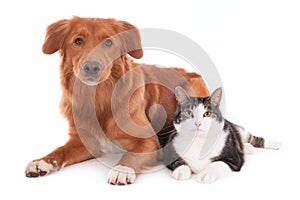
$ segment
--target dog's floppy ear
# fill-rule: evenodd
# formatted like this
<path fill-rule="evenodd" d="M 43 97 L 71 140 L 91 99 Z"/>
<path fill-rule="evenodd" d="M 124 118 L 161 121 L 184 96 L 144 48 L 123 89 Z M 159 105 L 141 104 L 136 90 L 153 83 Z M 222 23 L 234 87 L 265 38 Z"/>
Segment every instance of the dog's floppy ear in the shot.
<path fill-rule="evenodd" d="M 61 20 L 60 20 L 48 26 L 44 43 L 42 49 L 45 54 L 52 54 L 62 48 L 64 41 L 64 40 L 69 29 L 69 20 L 65 19 Z"/>
<path fill-rule="evenodd" d="M 133 25 L 125 21 L 119 21 L 120 25 L 121 23 L 121 28 L 122 32 L 124 32 L 128 33 L 123 39 L 123 40 L 125 43 L 127 51 L 128 49 L 127 53 L 134 58 L 140 59 L 143 55 L 143 51 L 142 47 L 140 34 L 138 29 Z M 131 52 L 131 49 L 135 49 L 133 50 Z"/>

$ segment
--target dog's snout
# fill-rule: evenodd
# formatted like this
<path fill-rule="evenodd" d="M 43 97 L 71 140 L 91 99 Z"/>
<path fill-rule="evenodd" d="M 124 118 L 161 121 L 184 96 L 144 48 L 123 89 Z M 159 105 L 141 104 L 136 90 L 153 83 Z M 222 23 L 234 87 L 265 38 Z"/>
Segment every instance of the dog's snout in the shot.
<path fill-rule="evenodd" d="M 82 66 L 84 72 L 88 75 L 93 75 L 98 74 L 101 68 L 101 66 L 99 62 L 95 61 L 85 61 Z"/>

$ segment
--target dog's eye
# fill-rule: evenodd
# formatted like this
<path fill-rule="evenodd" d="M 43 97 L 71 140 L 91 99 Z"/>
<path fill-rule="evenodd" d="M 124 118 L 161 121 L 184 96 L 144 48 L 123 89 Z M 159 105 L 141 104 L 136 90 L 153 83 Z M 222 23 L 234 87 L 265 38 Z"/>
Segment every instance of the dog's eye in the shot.
<path fill-rule="evenodd" d="M 106 47 L 110 47 L 112 44 L 112 40 L 110 39 L 106 39 L 104 43 Z"/>
<path fill-rule="evenodd" d="M 83 43 L 83 39 L 81 38 L 76 38 L 74 42 L 76 45 L 82 45 Z"/>

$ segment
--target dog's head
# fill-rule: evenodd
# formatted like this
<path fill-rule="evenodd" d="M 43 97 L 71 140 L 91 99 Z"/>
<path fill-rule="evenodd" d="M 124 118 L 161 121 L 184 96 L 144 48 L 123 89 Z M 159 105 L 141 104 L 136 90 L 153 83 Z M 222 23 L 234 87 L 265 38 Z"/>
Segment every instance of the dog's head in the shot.
<path fill-rule="evenodd" d="M 85 83 L 89 85 L 96 85 L 100 81 L 104 81 L 110 76 L 112 67 L 115 60 L 123 56 L 128 53 L 130 55 L 135 58 L 141 58 L 143 54 L 139 32 L 136 27 L 125 21 L 118 21 L 114 19 L 90 18 L 84 18 L 74 17 L 71 19 L 64 19 L 56 22 L 48 26 L 45 41 L 43 47 L 43 52 L 47 54 L 51 54 L 59 51 L 62 57 L 63 64 L 72 68 L 71 72 L 73 73 Z"/>

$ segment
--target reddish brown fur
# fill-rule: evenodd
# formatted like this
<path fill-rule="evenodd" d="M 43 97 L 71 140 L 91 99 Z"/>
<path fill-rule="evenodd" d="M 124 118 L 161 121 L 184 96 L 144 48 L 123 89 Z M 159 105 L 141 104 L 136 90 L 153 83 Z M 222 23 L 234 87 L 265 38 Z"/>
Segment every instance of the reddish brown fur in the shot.
<path fill-rule="evenodd" d="M 95 152 L 89 152 L 85 147 L 80 139 L 74 120 L 74 112 L 82 121 L 83 126 L 90 130 L 96 130 L 95 124 L 99 122 L 107 138 L 118 141 L 127 151 L 118 163 L 133 168 L 137 173 L 145 166 L 152 163 L 156 160 L 156 154 L 151 154 L 140 156 L 143 153 L 156 152 L 159 148 L 159 144 L 157 136 L 154 132 L 127 134 L 117 125 L 112 113 L 111 106 L 111 100 L 112 92 L 118 80 L 127 72 L 134 69 L 139 69 L 123 89 L 125 91 L 139 81 L 143 82 L 147 79 L 151 78 L 154 80 L 161 78 L 169 77 L 173 87 L 171 90 L 159 84 L 148 84 L 136 90 L 130 98 L 129 107 L 123 106 L 122 101 L 126 94 L 120 94 L 120 102 L 119 107 L 121 116 L 123 109 L 129 109 L 130 115 L 133 121 L 141 126 L 149 124 L 150 117 L 147 113 L 152 104 L 158 104 L 163 105 L 167 113 L 167 121 L 165 126 L 169 125 L 172 121 L 173 114 L 177 105 L 172 89 L 176 86 L 180 85 L 187 88 L 189 84 L 185 81 L 169 75 L 174 71 L 180 74 L 187 80 L 197 96 L 208 96 L 209 94 L 204 82 L 199 74 L 193 73 L 187 73 L 185 70 L 176 68 L 161 68 L 134 63 L 127 55 L 122 55 L 117 59 L 101 73 L 101 82 L 96 86 L 89 86 L 79 82 L 77 87 L 79 91 L 75 96 L 73 89 L 76 79 L 76 75 L 80 74 L 80 69 L 83 63 L 93 49 L 106 38 L 127 30 L 137 29 L 132 25 L 123 21 L 118 21 L 113 19 L 89 18 L 83 18 L 75 17 L 69 20 L 61 20 L 52 24 L 48 27 L 44 45 L 43 46 L 43 52 L 47 54 L 52 54 L 59 50 L 61 57 L 61 63 L 60 68 L 62 92 L 61 109 L 63 114 L 69 122 L 69 131 L 70 139 L 66 144 L 56 149 L 45 157 L 38 159 L 46 161 L 48 163 L 55 163 L 58 170 L 65 165 L 69 165 L 93 158 L 97 150 L 101 151 L 101 146 L 93 141 L 93 136 L 88 145 L 90 146 L 94 145 Z M 95 100 L 90 98 L 91 104 L 95 101 L 95 106 L 98 122 L 90 121 L 90 114 L 93 106 L 87 105 L 89 100 L 83 98 L 95 95 Z M 142 49 L 127 52 L 134 58 L 138 58 L 142 57 L 143 53 Z M 78 46 L 74 45 L 74 40 L 79 34 L 84 40 L 84 45 Z"/>

